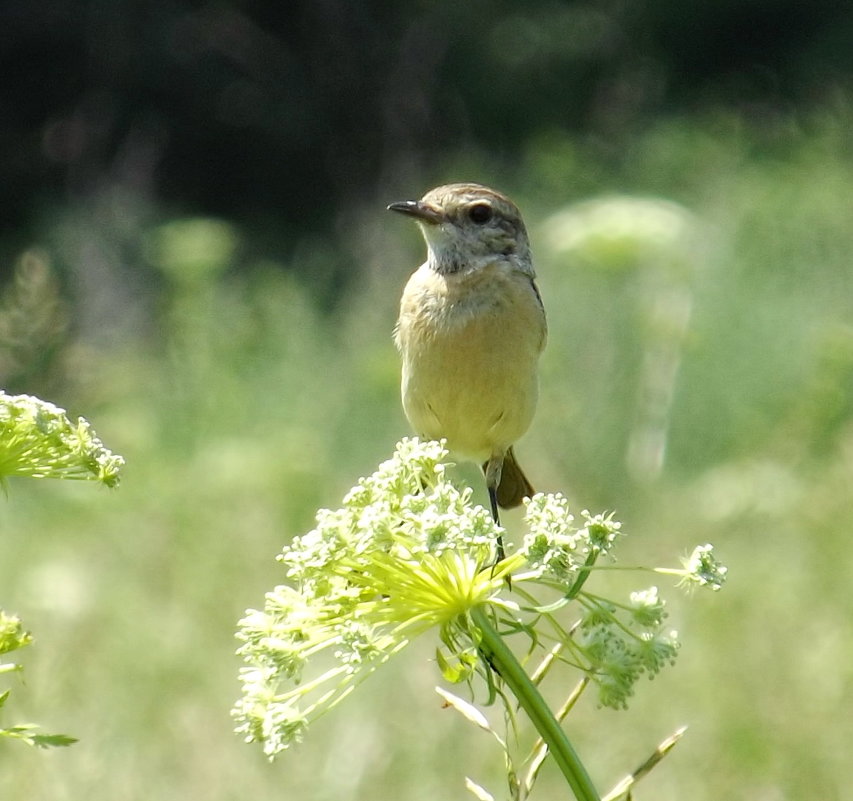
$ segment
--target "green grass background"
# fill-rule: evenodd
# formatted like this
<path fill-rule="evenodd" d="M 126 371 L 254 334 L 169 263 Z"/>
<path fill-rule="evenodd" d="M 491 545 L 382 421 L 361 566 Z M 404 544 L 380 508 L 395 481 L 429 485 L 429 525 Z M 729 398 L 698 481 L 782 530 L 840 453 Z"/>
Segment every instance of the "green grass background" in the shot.
<path fill-rule="evenodd" d="M 637 790 L 637 799 L 849 799 L 849 750 L 853 740 L 853 636 L 851 632 L 853 420 L 853 160 L 848 109 L 752 125 L 732 116 L 662 121 L 615 156 L 564 135 L 543 136 L 511 167 L 475 153 L 441 167 L 410 194 L 446 179 L 477 179 L 506 189 L 526 212 L 551 329 L 537 420 L 517 451 L 538 489 L 566 492 L 578 507 L 615 510 L 627 533 L 621 559 L 671 565 L 696 544 L 712 541 L 731 572 L 724 592 L 690 597 L 659 581 L 684 644 L 677 665 L 639 688 L 628 712 L 597 710 L 590 695 L 566 727 L 603 792 L 677 727 L 690 725 L 684 740 Z M 15 801 L 326 799 L 464 798 L 466 774 L 503 796 L 500 756 L 489 738 L 440 706 L 431 642 L 420 642 L 383 668 L 337 710 L 310 729 L 305 744 L 271 764 L 232 734 L 229 710 L 239 690 L 233 634 L 239 617 L 283 577 L 274 558 L 284 541 L 309 529 L 317 506 L 332 506 L 408 432 L 398 401 L 398 364 L 390 336 L 400 289 L 423 252 L 417 234 L 374 202 L 345 211 L 353 279 L 340 301 L 316 298 L 309 280 L 330 256 L 319 242 L 288 263 L 239 269 L 248 245 L 233 226 L 137 223 L 116 198 L 104 197 L 104 208 L 70 209 L 47 221 L 37 258 L 62 262 L 133 243 L 141 261 L 163 268 L 166 289 L 154 294 L 132 279 L 104 302 L 91 288 L 86 334 L 63 345 L 54 400 L 89 418 L 107 445 L 128 459 L 123 484 L 115 493 L 73 483 L 14 481 L 0 507 L 0 603 L 35 632 L 36 644 L 21 655 L 26 683 L 15 681 L 5 724 L 27 719 L 80 738 L 73 747 L 45 752 L 7 743 L 0 750 L 0 798 Z M 579 255 L 548 246 L 548 215 L 584 200 L 615 195 L 669 200 L 688 211 L 692 238 L 669 249 L 605 243 Z M 644 361 L 662 347 L 679 360 L 665 419 L 667 453 L 661 473 L 631 471 L 625 453 L 646 407 Z M 685 336 L 672 333 L 666 301 L 650 316 L 650 301 L 674 291 L 691 305 Z M 540 798 L 568 797 L 550 765 L 536 790 Z M 569 674 L 553 679 L 547 691 L 556 700 L 572 686 Z M 650 584 L 644 577 L 626 577 L 623 591 Z M 134 328 L 140 307 L 150 322 Z M 507 524 L 518 537 L 518 515 Z"/>

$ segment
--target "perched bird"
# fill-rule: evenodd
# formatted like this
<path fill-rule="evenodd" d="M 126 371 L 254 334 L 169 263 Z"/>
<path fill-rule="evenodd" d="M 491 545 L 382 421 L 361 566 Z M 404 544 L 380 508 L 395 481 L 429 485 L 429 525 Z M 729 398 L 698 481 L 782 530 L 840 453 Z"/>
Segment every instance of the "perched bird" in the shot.
<path fill-rule="evenodd" d="M 429 439 L 445 438 L 452 453 L 483 465 L 494 520 L 499 523 L 498 506 L 510 509 L 535 492 L 516 461 L 512 446 L 531 425 L 538 397 L 538 360 L 546 340 L 546 316 L 535 281 L 527 233 L 517 206 L 503 194 L 476 183 L 457 183 L 434 188 L 420 199 L 391 203 L 387 209 L 413 217 L 422 231 L 428 249 L 426 261 L 411 276 L 403 292 L 394 339 L 402 357 L 402 403 L 409 422 L 418 434 Z M 503 558 L 503 544 L 498 542 L 498 559 Z"/>

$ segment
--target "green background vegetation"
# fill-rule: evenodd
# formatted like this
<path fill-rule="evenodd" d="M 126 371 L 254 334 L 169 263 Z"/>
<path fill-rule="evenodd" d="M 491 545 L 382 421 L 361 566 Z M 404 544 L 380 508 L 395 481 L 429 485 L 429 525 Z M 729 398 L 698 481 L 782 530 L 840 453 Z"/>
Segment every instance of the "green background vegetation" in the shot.
<path fill-rule="evenodd" d="M 6 391 L 39 394 L 85 417 L 128 464 L 117 493 L 61 482 L 13 481 L 0 510 L 0 605 L 20 615 L 37 636 L 9 714 L 80 738 L 74 747 L 45 752 L 5 743 L 0 756 L 0 797 L 17 801 L 292 798 L 463 798 L 465 774 L 500 792 L 500 761 L 492 743 L 439 704 L 429 642 L 411 648 L 311 731 L 303 746 L 271 765 L 232 734 L 228 711 L 237 693 L 234 624 L 281 577 L 273 558 L 285 540 L 309 528 L 317 506 L 331 506 L 408 431 L 398 401 L 398 365 L 390 337 L 399 290 L 423 253 L 417 233 L 383 207 L 447 180 L 479 180 L 507 191 L 526 213 L 551 330 L 537 420 L 517 450 L 538 489 L 564 491 L 580 507 L 615 510 L 629 535 L 620 559 L 663 564 L 709 540 L 731 570 L 725 591 L 687 600 L 661 582 L 685 644 L 676 667 L 642 685 L 629 712 L 599 711 L 589 698 L 571 718 L 568 731 L 604 791 L 678 726 L 689 723 L 687 736 L 638 791 L 637 798 L 848 799 L 853 687 L 849 540 L 853 523 L 853 268 L 849 18 L 812 4 L 807 25 L 789 3 L 718 4 L 706 17 L 681 6 L 560 3 L 438 3 L 349 8 L 348 4 L 214 4 L 195 10 L 171 4 L 57 3 L 51 16 L 8 15 L 6 63 L 32 75 L 12 88 L 1 128 L 5 143 L 0 373 Z M 582 201 L 616 196 L 670 203 L 684 236 L 669 239 L 638 213 L 635 233 L 598 236 Z M 649 429 L 666 438 L 659 471 L 631 450 Z M 561 250 L 554 214 L 570 207 L 582 244 Z M 546 770 L 541 797 L 564 797 L 558 777 Z"/>

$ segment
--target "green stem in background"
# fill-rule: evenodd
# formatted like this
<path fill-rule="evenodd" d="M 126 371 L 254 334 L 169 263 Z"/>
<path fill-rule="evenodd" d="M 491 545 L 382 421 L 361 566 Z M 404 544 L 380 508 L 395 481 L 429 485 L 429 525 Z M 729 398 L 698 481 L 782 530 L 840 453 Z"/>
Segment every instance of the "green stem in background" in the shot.
<path fill-rule="evenodd" d="M 493 626 L 483 606 L 475 606 L 469 612 L 471 621 L 479 631 L 479 647 L 491 666 L 500 676 L 527 714 L 550 751 L 554 759 L 573 791 L 577 801 L 600 801 L 600 797 L 585 768 L 564 731 L 553 715 L 544 699 L 519 662 Z"/>

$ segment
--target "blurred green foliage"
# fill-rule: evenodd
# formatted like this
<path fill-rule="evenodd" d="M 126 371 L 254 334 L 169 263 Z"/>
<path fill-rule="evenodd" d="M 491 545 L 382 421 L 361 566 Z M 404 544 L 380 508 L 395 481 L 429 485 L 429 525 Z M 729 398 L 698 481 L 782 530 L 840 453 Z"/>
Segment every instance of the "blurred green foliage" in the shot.
<path fill-rule="evenodd" d="M 480 154 L 456 155 L 430 179 L 474 174 L 509 191 L 526 211 L 551 328 L 543 365 L 541 411 L 518 451 L 540 489 L 565 491 L 578 506 L 616 509 L 628 533 L 623 560 L 642 551 L 645 560 L 712 540 L 731 570 L 726 592 L 671 610 L 685 644 L 676 670 L 642 690 L 626 713 L 580 708 L 571 729 L 577 747 L 602 789 L 619 780 L 614 767 L 639 763 L 662 738 L 686 722 L 688 735 L 638 791 L 637 798 L 845 798 L 851 694 L 851 561 L 844 556 L 853 520 L 849 483 L 853 464 L 853 298 L 848 188 L 853 180 L 848 110 L 837 110 L 768 131 L 730 116 L 663 121 L 634 142 L 618 167 L 582 138 L 556 132 L 534 139 L 512 171 Z M 240 227 L 220 220 L 186 218 L 117 228 L 89 208 L 70 209 L 37 243 L 43 267 L 89 255 L 136 242 L 134 270 L 162 271 L 162 288 L 143 291 L 131 269 L 104 264 L 100 286 L 81 299 L 83 318 L 104 324 L 66 328 L 47 363 L 16 375 L 58 386 L 57 401 L 86 415 L 128 463 L 120 492 L 99 494 L 60 484 L 34 488 L 14 480 L 0 512 L 4 541 L 0 577 L 4 605 L 24 617 L 40 638 L 25 660 L 29 686 L 22 714 L 80 738 L 61 753 L 0 754 L 0 797 L 33 801 L 87 798 L 464 797 L 463 775 L 493 786 L 501 768 L 487 738 L 477 741 L 431 694 L 437 676 L 428 645 L 390 666 L 314 729 L 300 751 L 271 766 L 232 734 L 228 711 L 237 694 L 234 623 L 280 577 L 273 557 L 286 539 L 309 528 L 316 507 L 337 505 L 342 493 L 386 455 L 407 429 L 398 402 L 398 367 L 390 336 L 400 287 L 423 253 L 419 241 L 376 206 L 347 211 L 358 222 L 347 239 L 355 288 L 331 307 L 320 303 L 301 264 L 257 263 Z M 4 315 L 23 302 L 15 283 L 5 291 Z M 327 251 L 320 247 L 303 263 L 320 263 Z M 55 308 L 55 294 L 43 292 L 45 308 Z"/>
<path fill-rule="evenodd" d="M 684 644 L 677 668 L 640 692 L 627 713 L 577 709 L 571 736 L 601 789 L 616 783 L 615 767 L 640 763 L 663 737 L 687 722 L 687 736 L 638 791 L 637 798 L 846 799 L 853 688 L 849 539 L 853 521 L 853 252 L 849 8 L 835 3 L 727 3 L 714 5 L 543 1 L 455 4 L 55 2 L 43 7 L 7 4 L 0 16 L 8 46 L 0 49 L 8 90 L 2 102 L 0 267 L 9 274 L 0 299 L 0 387 L 40 395 L 84 416 L 128 463 L 120 492 L 12 481 L 1 510 L 0 603 L 39 635 L 23 658 L 29 689 L 15 712 L 81 740 L 54 753 L 0 751 L 0 798 L 16 801 L 172 799 L 464 797 L 463 776 L 493 787 L 501 769 L 489 740 L 475 740 L 430 692 L 437 675 L 430 647 L 408 654 L 317 726 L 299 752 L 271 766 L 233 735 L 228 712 L 238 692 L 235 624 L 279 578 L 274 554 L 384 457 L 407 428 L 398 401 L 398 364 L 390 336 L 401 285 L 423 254 L 421 241 L 382 208 L 446 180 L 479 180 L 509 192 L 526 214 L 550 325 L 538 418 L 517 450 L 537 488 L 563 491 L 580 507 L 615 509 L 628 535 L 622 560 L 635 548 L 645 563 L 709 539 L 730 568 L 726 592 L 671 610 Z M 461 480 L 480 481 L 476 471 L 460 467 Z"/>

